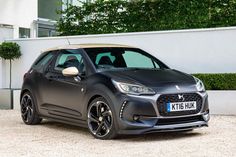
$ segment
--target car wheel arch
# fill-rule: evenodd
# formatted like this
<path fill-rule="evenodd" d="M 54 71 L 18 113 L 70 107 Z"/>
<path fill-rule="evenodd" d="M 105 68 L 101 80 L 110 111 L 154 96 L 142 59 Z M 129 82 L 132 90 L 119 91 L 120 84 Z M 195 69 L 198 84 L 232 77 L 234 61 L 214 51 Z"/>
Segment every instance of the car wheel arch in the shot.
<path fill-rule="evenodd" d="M 88 90 L 93 92 L 89 93 L 88 94 L 87 99 L 86 104 L 85 102 L 86 107 L 84 107 L 85 111 L 84 113 L 87 113 L 88 109 L 89 106 L 91 102 L 95 99 L 99 97 L 101 97 L 105 99 L 106 99 L 113 109 L 114 109 L 114 105 L 112 100 L 114 99 L 114 94 L 110 88 L 102 84 L 98 84 L 94 86 L 92 87 L 94 88 Z"/>
<path fill-rule="evenodd" d="M 20 97 L 20 102 L 23 96 L 26 92 L 31 92 L 27 89 L 23 89 L 21 92 Z"/>
<path fill-rule="evenodd" d="M 20 104 L 22 99 L 22 98 L 25 93 L 29 92 L 32 96 L 34 100 L 35 101 L 37 102 L 33 102 L 37 104 L 35 107 L 36 107 L 36 111 L 40 114 L 39 110 L 38 101 L 37 103 L 38 100 L 33 91 L 29 88 L 25 88 L 21 90 L 20 99 Z"/>
<path fill-rule="evenodd" d="M 89 106 L 92 101 L 99 97 L 104 97 L 100 94 L 101 95 L 98 94 L 96 94 L 92 96 L 89 100 L 87 104 L 87 110 Z"/>
<path fill-rule="evenodd" d="M 94 99 L 98 97 L 102 97 L 106 99 L 106 97 L 111 97 L 112 95 L 113 94 L 111 89 L 107 86 L 101 83 L 99 83 L 97 84 L 92 86 L 87 89 L 88 93 L 87 92 L 87 96 L 88 94 L 86 103 L 87 107 Z"/>

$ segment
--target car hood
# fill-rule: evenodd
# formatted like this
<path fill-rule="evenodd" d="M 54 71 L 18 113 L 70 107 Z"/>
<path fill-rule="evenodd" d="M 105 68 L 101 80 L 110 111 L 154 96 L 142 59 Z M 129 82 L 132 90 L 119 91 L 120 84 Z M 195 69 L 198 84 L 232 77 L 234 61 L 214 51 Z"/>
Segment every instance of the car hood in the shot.
<path fill-rule="evenodd" d="M 112 79 L 118 81 L 130 83 L 141 84 L 150 87 L 154 87 L 163 88 L 167 89 L 167 87 L 172 87 L 176 88 L 176 84 L 177 85 L 181 87 L 186 90 L 186 88 L 190 89 L 195 90 L 195 85 L 196 83 L 194 79 L 191 75 L 172 69 L 128 69 L 126 70 L 105 71 L 104 70 L 103 74 L 108 76 Z"/>

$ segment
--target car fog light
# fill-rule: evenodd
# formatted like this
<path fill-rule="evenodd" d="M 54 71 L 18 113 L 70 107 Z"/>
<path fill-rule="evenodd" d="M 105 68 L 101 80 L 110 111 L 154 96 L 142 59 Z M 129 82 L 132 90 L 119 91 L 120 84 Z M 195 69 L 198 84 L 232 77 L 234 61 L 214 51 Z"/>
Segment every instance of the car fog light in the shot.
<path fill-rule="evenodd" d="M 208 122 L 210 118 L 210 114 L 208 113 L 207 113 L 203 115 L 203 119 L 207 122 Z"/>

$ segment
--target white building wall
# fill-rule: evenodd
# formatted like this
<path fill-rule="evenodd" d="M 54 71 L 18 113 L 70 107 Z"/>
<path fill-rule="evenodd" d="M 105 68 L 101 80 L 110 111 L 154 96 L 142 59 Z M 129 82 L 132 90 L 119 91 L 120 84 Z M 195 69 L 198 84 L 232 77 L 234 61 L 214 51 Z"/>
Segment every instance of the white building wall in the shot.
<path fill-rule="evenodd" d="M 33 33 L 35 30 L 35 26 L 33 25 L 33 21 L 36 20 L 37 20 L 38 16 L 37 17 L 38 11 L 38 9 L 37 4 L 38 6 L 37 0 L 0 0 L 0 24 L 6 24 L 14 26 L 14 38 L 18 38 L 19 34 L 19 30 L 18 32 L 19 27 L 28 28 L 30 28 Z M 1 37 L 1 33 L 0 35 Z"/>
<path fill-rule="evenodd" d="M 207 91 L 208 93 L 209 103 L 210 113 L 215 114 L 233 115 L 236 115 L 236 98 L 235 100 L 236 95 L 236 91 L 234 90 L 226 90 L 228 91 L 220 90 L 216 91 L 212 90 L 214 91 Z"/>
<path fill-rule="evenodd" d="M 0 43 L 7 39 L 12 39 L 13 37 L 13 28 L 7 27 L 1 27 L 0 25 Z M 7 78 L 3 75 L 6 75 L 6 66 L 5 62 L 7 61 L 1 59 L 0 57 L 0 89 L 2 88 L 6 88 L 6 84 L 5 82 Z"/>
<path fill-rule="evenodd" d="M 8 64 L 6 64 L 6 61 L 0 58 L 0 89 L 3 88 L 8 88 L 9 83 L 8 79 L 10 78 L 7 76 L 5 76 L 9 74 L 8 71 Z"/>
<path fill-rule="evenodd" d="M 7 39 L 9 39 L 13 38 L 13 28 L 8 27 L 4 27 L 0 25 L 0 43 Z"/>
<path fill-rule="evenodd" d="M 9 61 L 5 60 L 0 59 L 2 60 L 0 61 L 1 63 L 0 73 L 2 77 L 2 79 L 1 77 L 2 82 L 0 82 L 0 89 L 3 88 L 9 88 L 9 77 L 10 79 L 9 73 L 10 75 L 9 70 L 10 66 L 9 65 Z"/>
<path fill-rule="evenodd" d="M 3 73 L 2 69 L 3 71 L 2 66 L 2 59 L 0 59 L 0 90 L 2 88 L 3 84 L 2 77 L 3 79 Z"/>
<path fill-rule="evenodd" d="M 235 44 L 236 38 L 236 26 L 231 28 L 205 29 L 174 31 L 130 33 L 99 35 L 75 36 L 68 38 L 71 44 L 88 43 L 111 43 L 124 44 L 139 47 L 154 55 L 172 68 L 180 70 L 189 73 L 225 73 L 236 72 L 236 48 Z M 21 47 L 23 55 L 20 59 L 13 62 L 12 84 L 14 88 L 20 88 L 22 83 L 23 76 L 37 56 L 40 54 L 40 51 L 52 47 L 68 44 L 66 37 L 56 37 L 54 38 L 26 39 L 11 40 L 17 42 Z M 5 84 L 9 84 L 6 80 Z"/>

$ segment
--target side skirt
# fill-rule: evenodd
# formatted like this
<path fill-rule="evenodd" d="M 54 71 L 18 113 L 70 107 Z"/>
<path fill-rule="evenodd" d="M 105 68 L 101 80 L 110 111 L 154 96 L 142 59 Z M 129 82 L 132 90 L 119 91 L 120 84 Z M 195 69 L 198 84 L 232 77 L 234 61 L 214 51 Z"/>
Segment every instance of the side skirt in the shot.
<path fill-rule="evenodd" d="M 68 118 L 64 118 L 53 116 L 54 117 L 44 116 L 39 116 L 42 118 L 53 121 L 66 124 L 77 126 L 85 128 L 88 128 L 87 123 L 86 121 L 77 119 L 78 120 Z"/>

